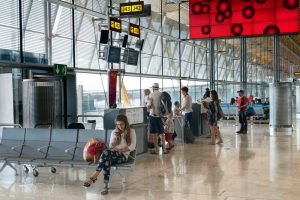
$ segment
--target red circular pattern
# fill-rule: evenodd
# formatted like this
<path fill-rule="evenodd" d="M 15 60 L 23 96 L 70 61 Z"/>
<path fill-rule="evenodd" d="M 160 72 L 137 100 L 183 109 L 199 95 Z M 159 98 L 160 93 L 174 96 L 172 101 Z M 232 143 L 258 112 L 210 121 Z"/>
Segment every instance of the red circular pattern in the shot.
<path fill-rule="evenodd" d="M 231 19 L 233 15 L 231 8 L 233 1 L 231 0 L 217 0 L 217 7 L 216 5 L 217 12 L 215 16 L 215 21 L 221 24 L 227 19 Z M 196 2 L 191 6 L 191 10 L 194 15 L 209 14 L 211 11 L 210 3 L 213 2 L 210 0 L 204 0 L 201 2 Z M 242 9 L 242 14 L 245 19 L 250 19 L 254 17 L 256 12 L 252 4 L 244 3 L 249 5 Z M 231 24 L 231 32 L 233 36 L 240 36 L 243 34 L 244 30 L 243 24 L 239 23 Z M 299 5 L 299 0 L 282 0 L 283 5 L 286 9 L 291 10 L 298 9 Z M 280 34 L 280 29 L 278 26 L 274 25 L 270 22 L 271 25 L 266 26 L 263 31 L 263 34 Z M 206 35 L 211 34 L 212 28 L 209 24 L 201 26 L 201 30 L 202 34 Z M 266 3 L 268 0 L 242 0 L 242 2 L 254 2 L 261 5 Z M 214 9 L 216 8 L 211 8 Z"/>
<path fill-rule="evenodd" d="M 280 29 L 275 25 L 270 25 L 268 26 L 264 29 L 263 34 L 279 34 L 280 33 Z"/>
<path fill-rule="evenodd" d="M 201 14 L 202 6 L 203 5 L 199 2 L 197 2 L 193 4 L 192 7 L 192 13 L 196 15 Z"/>
<path fill-rule="evenodd" d="M 246 6 L 248 7 L 243 8 L 242 13 L 244 18 L 249 19 L 253 18 L 253 17 L 255 13 L 255 9 L 251 6 Z"/>
<path fill-rule="evenodd" d="M 224 16 L 226 19 L 230 19 L 231 18 L 233 13 L 232 14 L 232 10 L 227 10 L 229 11 L 224 12 Z"/>
<path fill-rule="evenodd" d="M 299 0 L 283 0 L 284 7 L 290 10 L 297 9 L 299 6 Z"/>
<path fill-rule="evenodd" d="M 231 28 L 231 31 L 234 36 L 239 36 L 243 33 L 243 29 L 244 29 L 242 25 L 243 24 L 238 23 L 237 24 L 233 24 Z"/>
<path fill-rule="evenodd" d="M 211 32 L 211 28 L 210 25 L 204 25 L 204 27 L 203 25 L 201 29 L 203 34 L 206 35 L 210 33 Z"/>
<path fill-rule="evenodd" d="M 227 0 L 220 0 L 217 5 L 217 12 L 219 13 L 223 13 L 229 10 L 231 10 L 231 5 L 229 1 Z"/>
<path fill-rule="evenodd" d="M 262 4 L 266 3 L 267 0 L 256 0 L 257 5 L 258 4 Z"/>
<path fill-rule="evenodd" d="M 207 4 L 203 4 L 205 5 L 202 5 L 201 9 L 201 13 L 204 14 L 208 14 L 210 11 L 210 6 Z"/>
<path fill-rule="evenodd" d="M 222 15 L 224 14 L 220 14 L 220 13 L 215 16 L 215 21 L 218 23 L 223 23 L 225 19 L 226 18 Z"/>

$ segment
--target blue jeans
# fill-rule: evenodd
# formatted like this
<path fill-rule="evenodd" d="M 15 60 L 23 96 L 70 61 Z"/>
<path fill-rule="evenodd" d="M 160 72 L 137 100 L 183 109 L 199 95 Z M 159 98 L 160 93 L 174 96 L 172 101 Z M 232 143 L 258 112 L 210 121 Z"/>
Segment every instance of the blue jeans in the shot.
<path fill-rule="evenodd" d="M 247 131 L 247 127 L 248 123 L 247 125 L 247 120 L 246 116 L 245 111 L 239 111 L 239 122 L 241 125 L 241 131 Z"/>
<path fill-rule="evenodd" d="M 184 115 L 185 127 L 190 128 L 191 128 L 192 122 L 192 112 L 188 113 L 187 113 Z"/>

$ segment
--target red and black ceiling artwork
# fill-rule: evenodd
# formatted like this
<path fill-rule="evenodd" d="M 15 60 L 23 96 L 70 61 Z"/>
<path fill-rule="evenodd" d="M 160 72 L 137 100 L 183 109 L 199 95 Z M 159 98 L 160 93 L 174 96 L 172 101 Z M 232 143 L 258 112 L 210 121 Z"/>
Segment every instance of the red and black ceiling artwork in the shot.
<path fill-rule="evenodd" d="M 297 33 L 299 30 L 299 0 L 189 0 L 190 30 L 190 39 L 213 38 L 231 37 L 238 36 L 246 36 L 272 34 L 282 34 Z"/>

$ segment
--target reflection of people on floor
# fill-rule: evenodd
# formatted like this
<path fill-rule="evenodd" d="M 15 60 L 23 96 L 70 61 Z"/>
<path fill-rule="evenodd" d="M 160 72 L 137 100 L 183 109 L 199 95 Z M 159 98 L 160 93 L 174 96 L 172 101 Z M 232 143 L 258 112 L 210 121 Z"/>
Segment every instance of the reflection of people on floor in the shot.
<path fill-rule="evenodd" d="M 215 148 L 211 148 L 208 154 L 207 164 L 208 170 L 207 176 L 203 183 L 205 183 L 209 184 L 211 189 L 211 193 L 212 199 L 216 199 L 218 195 L 220 186 L 220 183 L 224 175 L 224 171 L 221 168 L 219 164 L 219 159 L 221 154 L 222 148 Z"/>
<path fill-rule="evenodd" d="M 247 169 L 248 171 L 249 164 L 249 160 L 255 156 L 255 153 L 249 150 L 248 147 L 248 139 L 247 135 L 242 135 L 241 138 L 239 149 L 239 156 L 238 165 L 239 175 L 243 176 L 246 175 Z"/>

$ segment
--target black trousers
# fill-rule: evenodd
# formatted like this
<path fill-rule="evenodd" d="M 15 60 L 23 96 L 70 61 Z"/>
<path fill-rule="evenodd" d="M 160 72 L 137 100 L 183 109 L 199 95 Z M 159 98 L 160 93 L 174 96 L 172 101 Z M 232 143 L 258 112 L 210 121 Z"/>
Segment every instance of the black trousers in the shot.
<path fill-rule="evenodd" d="M 239 122 L 241 125 L 241 131 L 247 131 L 247 127 L 248 125 L 246 116 L 245 111 L 239 111 Z"/>

